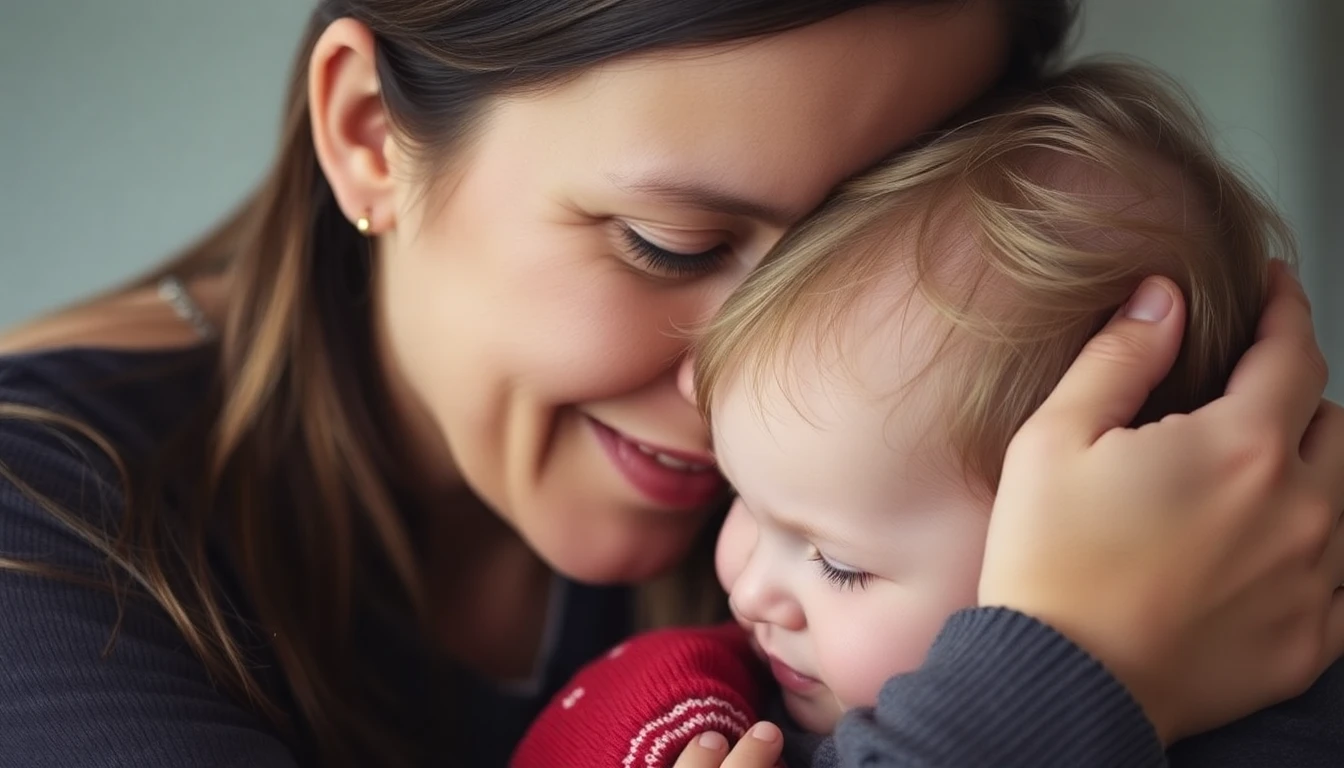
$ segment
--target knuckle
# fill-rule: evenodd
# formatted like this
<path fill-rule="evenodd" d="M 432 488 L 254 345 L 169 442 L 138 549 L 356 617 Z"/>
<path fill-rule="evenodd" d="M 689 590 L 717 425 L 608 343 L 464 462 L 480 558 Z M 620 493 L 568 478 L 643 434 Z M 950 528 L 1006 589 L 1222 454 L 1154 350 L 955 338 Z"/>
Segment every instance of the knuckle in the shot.
<path fill-rule="evenodd" d="M 1243 430 L 1236 439 L 1229 441 L 1227 459 L 1230 465 L 1228 469 L 1250 479 L 1255 486 L 1264 489 L 1275 489 L 1283 485 L 1292 473 L 1297 453 L 1297 440 L 1290 436 L 1286 426 L 1272 421 L 1267 421 L 1259 426 Z"/>
<path fill-rule="evenodd" d="M 1009 443 L 1005 456 L 1005 463 L 1025 461 L 1031 462 L 1059 455 L 1064 448 L 1066 431 L 1060 428 L 1060 419 L 1039 413 L 1026 421 Z"/>
<path fill-rule="evenodd" d="M 1300 439 L 1300 435 L 1294 434 L 1289 425 L 1278 421 L 1273 421 L 1263 425 L 1258 431 L 1259 435 L 1258 442 L 1264 453 L 1264 460 L 1273 468 L 1279 470 L 1285 470 L 1292 464 L 1291 458 L 1297 454 Z"/>
<path fill-rule="evenodd" d="M 1319 382 L 1322 389 L 1329 380 L 1329 364 L 1322 350 L 1314 338 L 1305 338 L 1299 341 L 1299 349 L 1305 364 L 1310 374 Z"/>
<path fill-rule="evenodd" d="M 1322 487 L 1309 487 L 1300 492 L 1292 502 L 1301 508 L 1303 515 L 1312 519 L 1321 530 L 1323 535 L 1328 537 L 1335 532 L 1341 510 L 1332 497 L 1330 489 Z"/>
<path fill-rule="evenodd" d="M 1314 312 L 1313 304 L 1305 288 L 1299 280 L 1294 279 L 1288 284 L 1292 287 L 1287 296 L 1302 309 L 1309 318 Z"/>
<path fill-rule="evenodd" d="M 1319 444 L 1332 445 L 1338 444 L 1338 436 L 1344 435 L 1344 410 L 1338 403 L 1322 398 L 1307 433 L 1315 436 L 1315 442 Z"/>
<path fill-rule="evenodd" d="M 1186 427 L 1192 420 L 1190 414 L 1179 412 L 1173 412 L 1162 417 L 1157 423 L 1173 429 Z"/>
<path fill-rule="evenodd" d="M 1305 508 L 1305 513 L 1315 520 L 1321 538 L 1329 539 L 1336 531 L 1340 510 L 1325 491 L 1304 496 L 1299 502 Z"/>
<path fill-rule="evenodd" d="M 1086 353 L 1100 360 L 1123 365 L 1135 365 L 1148 358 L 1151 353 L 1149 346 L 1134 335 L 1120 332 L 1099 334 L 1087 343 Z"/>
<path fill-rule="evenodd" d="M 1304 500 L 1300 499 L 1290 502 L 1294 508 L 1290 510 L 1278 510 L 1281 514 L 1285 512 L 1291 513 L 1292 518 L 1290 526 L 1284 526 L 1290 531 L 1290 555 L 1298 560 L 1306 560 L 1305 565 L 1314 566 L 1325 550 L 1334 531 L 1334 517 L 1326 511 L 1326 506 L 1316 500 Z"/>
<path fill-rule="evenodd" d="M 1224 448 L 1221 474 L 1225 477 L 1238 479 L 1244 493 L 1257 499 L 1271 494 L 1284 483 L 1290 468 L 1290 463 L 1284 451 L 1275 445 L 1276 438 L 1266 437 L 1261 439 L 1242 439 L 1231 441 Z"/>
<path fill-rule="evenodd" d="M 1338 533 L 1340 510 L 1326 495 L 1312 496 L 1305 502 L 1308 506 L 1308 514 L 1315 520 L 1315 531 L 1317 543 L 1321 549 L 1318 553 L 1318 558 L 1323 558 L 1327 549 Z"/>

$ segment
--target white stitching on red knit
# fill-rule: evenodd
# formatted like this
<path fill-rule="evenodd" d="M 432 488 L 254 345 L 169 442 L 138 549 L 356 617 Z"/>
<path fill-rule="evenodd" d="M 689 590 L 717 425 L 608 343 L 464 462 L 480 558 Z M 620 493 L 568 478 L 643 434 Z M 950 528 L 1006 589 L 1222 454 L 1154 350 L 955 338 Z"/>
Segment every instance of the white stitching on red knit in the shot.
<path fill-rule="evenodd" d="M 638 758 L 644 743 L 651 733 L 665 728 L 669 731 L 657 737 L 645 757 L 645 763 L 652 765 L 671 740 L 685 735 L 695 728 L 711 725 L 724 726 L 731 730 L 734 738 L 740 737 L 750 723 L 747 716 L 729 702 L 720 698 L 711 696 L 684 700 L 662 715 L 646 723 L 635 737 L 631 739 L 628 753 L 621 765 L 630 768 Z"/>

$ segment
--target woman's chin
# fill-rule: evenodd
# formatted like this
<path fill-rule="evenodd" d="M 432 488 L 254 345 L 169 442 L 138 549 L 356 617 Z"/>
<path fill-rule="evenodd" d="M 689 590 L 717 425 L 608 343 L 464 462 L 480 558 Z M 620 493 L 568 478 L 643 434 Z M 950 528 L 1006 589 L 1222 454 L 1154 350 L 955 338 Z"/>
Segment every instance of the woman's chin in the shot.
<path fill-rule="evenodd" d="M 601 541 L 601 537 L 587 538 L 561 534 L 556 540 L 547 542 L 533 541 L 534 548 L 555 572 L 574 581 L 596 585 L 632 584 L 647 581 L 670 571 L 685 557 L 690 541 L 689 536 L 681 547 L 665 539 L 651 540 L 646 536 L 632 537 L 625 541 Z"/>

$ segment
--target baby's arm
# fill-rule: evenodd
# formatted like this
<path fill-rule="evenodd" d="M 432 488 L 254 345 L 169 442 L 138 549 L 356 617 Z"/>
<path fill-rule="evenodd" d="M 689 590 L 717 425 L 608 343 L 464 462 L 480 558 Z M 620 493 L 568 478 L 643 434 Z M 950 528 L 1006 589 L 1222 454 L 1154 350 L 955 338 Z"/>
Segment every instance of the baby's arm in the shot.
<path fill-rule="evenodd" d="M 1028 616 L 1004 608 L 976 608 L 952 616 L 921 667 L 886 683 L 876 706 L 852 710 L 843 717 L 834 734 L 810 754 L 810 763 L 789 761 L 790 768 L 1054 768 L 1165 768 L 1166 762 L 1154 729 L 1130 695 L 1097 661 L 1053 629 Z M 777 752 L 746 738 L 736 748 L 692 746 L 674 768 L 775 768 Z"/>
<path fill-rule="evenodd" d="M 760 712 L 762 687 L 757 662 L 743 631 L 733 624 L 704 628 L 665 630 L 640 635 L 586 666 L 558 693 L 533 724 L 512 758 L 511 768 L 559 768 L 563 766 L 639 766 L 643 768 L 670 768 L 687 744 L 702 732 L 715 731 L 736 740 L 742 736 Z"/>
<path fill-rule="evenodd" d="M 922 667 L 910 674 L 897 677 L 885 684 L 876 707 L 850 711 L 836 728 L 831 761 L 819 761 L 820 765 L 908 768 L 993 765 L 1001 768 L 1059 766 L 1134 768 L 1167 764 L 1156 733 L 1136 701 L 1096 660 L 1051 628 L 1028 616 L 1002 608 L 977 608 L 952 616 Z"/>

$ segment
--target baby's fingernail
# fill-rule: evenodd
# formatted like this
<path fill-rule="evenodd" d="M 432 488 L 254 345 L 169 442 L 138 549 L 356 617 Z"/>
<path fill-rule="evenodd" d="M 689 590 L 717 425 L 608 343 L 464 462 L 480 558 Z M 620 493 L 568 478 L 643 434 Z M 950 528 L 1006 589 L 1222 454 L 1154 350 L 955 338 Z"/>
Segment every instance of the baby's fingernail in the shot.
<path fill-rule="evenodd" d="M 763 742 L 770 743 L 778 741 L 782 736 L 778 727 L 771 723 L 767 722 L 760 722 L 751 729 L 751 736 L 755 739 Z"/>
<path fill-rule="evenodd" d="M 699 736 L 697 742 L 702 748 L 717 752 L 725 750 L 728 746 L 726 738 L 720 734 L 715 732 L 706 732 Z"/>

